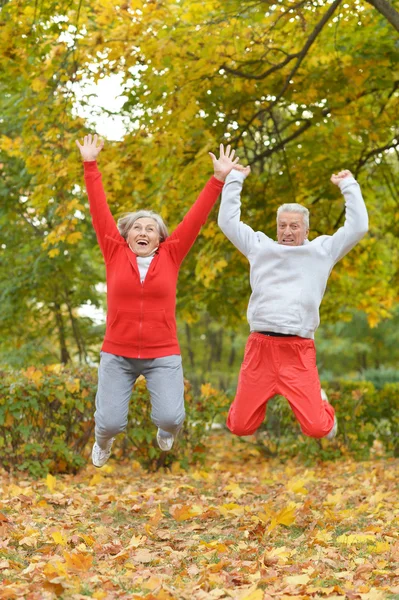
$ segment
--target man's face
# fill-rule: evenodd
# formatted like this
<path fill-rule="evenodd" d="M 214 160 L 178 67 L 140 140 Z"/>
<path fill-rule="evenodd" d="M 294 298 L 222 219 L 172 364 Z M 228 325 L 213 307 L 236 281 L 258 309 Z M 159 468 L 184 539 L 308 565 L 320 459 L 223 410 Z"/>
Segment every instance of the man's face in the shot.
<path fill-rule="evenodd" d="M 298 246 L 302 245 L 307 237 L 309 231 L 305 226 L 303 216 L 302 214 L 293 212 L 284 212 L 279 215 L 277 223 L 277 240 L 279 244 L 290 246 Z"/>
<path fill-rule="evenodd" d="M 127 237 L 127 241 L 132 251 L 138 256 L 145 257 L 150 256 L 159 245 L 160 241 L 160 237 L 158 227 L 155 219 L 144 217 L 136 220 L 129 232 Z"/>

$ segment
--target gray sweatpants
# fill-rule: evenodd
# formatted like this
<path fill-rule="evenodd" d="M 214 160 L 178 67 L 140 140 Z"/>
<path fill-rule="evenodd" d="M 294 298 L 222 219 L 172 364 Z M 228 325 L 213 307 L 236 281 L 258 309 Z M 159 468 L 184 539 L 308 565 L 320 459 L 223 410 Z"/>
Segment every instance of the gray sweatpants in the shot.
<path fill-rule="evenodd" d="M 126 429 L 128 418 L 129 402 L 135 381 L 141 374 L 145 377 L 151 400 L 151 418 L 155 425 L 161 429 L 161 437 L 167 437 L 178 432 L 185 418 L 184 399 L 184 385 L 181 355 L 174 355 L 152 359 L 132 359 L 104 352 L 101 352 L 100 363 L 98 373 L 98 386 L 96 398 L 95 425 L 95 436 L 97 444 L 103 448 L 108 440 Z"/>

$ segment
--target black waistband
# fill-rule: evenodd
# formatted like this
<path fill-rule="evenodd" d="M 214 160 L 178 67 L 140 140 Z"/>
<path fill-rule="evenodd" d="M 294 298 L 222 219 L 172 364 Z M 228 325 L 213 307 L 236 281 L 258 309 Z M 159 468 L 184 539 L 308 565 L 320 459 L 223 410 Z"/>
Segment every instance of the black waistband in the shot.
<path fill-rule="evenodd" d="M 278 337 L 297 337 L 296 334 L 287 334 L 274 332 L 268 331 L 260 331 L 256 333 L 259 333 L 267 336 Z"/>

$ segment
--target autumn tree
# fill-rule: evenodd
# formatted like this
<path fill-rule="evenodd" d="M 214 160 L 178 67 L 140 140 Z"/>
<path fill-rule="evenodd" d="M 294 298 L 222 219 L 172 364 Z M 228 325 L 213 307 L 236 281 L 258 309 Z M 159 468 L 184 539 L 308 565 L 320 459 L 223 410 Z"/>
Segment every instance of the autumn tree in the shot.
<path fill-rule="evenodd" d="M 344 2 L 300 1 L 210 0 L 204 3 L 151 0 L 119 3 L 96 0 L 92 2 L 4 2 L 0 13 L 3 25 L 0 81 L 3 124 L 0 146 L 2 153 L 2 195 L 1 232 L 4 242 L 1 252 L 2 338 L 23 340 L 29 330 L 32 340 L 45 322 L 45 339 L 57 341 L 61 360 L 85 355 L 93 333 L 78 315 L 78 307 L 86 301 L 101 302 L 94 285 L 105 277 L 90 225 L 79 160 L 72 139 L 84 133 L 84 122 L 77 118 L 74 106 L 77 87 L 119 72 L 123 77 L 124 104 L 120 114 L 128 127 L 123 142 L 108 145 L 100 160 L 110 206 L 115 215 L 136 206 L 158 209 L 172 228 L 182 217 L 211 172 L 208 151 L 229 141 L 253 168 L 244 188 L 243 219 L 273 237 L 277 205 L 287 201 L 302 202 L 311 209 L 311 234 L 331 233 L 344 222 L 343 201 L 329 182 L 331 172 L 349 167 L 361 183 L 371 218 L 371 234 L 334 270 L 323 306 L 323 318 L 329 322 L 349 319 L 354 309 L 365 311 L 372 325 L 390 316 L 398 297 L 397 252 L 398 93 L 399 83 L 397 43 L 398 10 L 384 0 Z M 179 287 L 179 314 L 188 324 L 204 310 L 225 325 L 243 321 L 249 290 L 247 264 L 217 229 L 216 209 L 183 267 Z M 32 273 L 36 284 L 28 285 Z"/>

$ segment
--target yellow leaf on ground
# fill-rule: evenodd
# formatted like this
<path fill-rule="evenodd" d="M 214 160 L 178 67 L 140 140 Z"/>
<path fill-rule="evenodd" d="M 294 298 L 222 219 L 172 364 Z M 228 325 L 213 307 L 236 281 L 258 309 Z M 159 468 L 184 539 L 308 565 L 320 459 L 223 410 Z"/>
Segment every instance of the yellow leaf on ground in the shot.
<path fill-rule="evenodd" d="M 152 591 L 161 586 L 162 582 L 160 578 L 155 576 L 151 576 L 147 581 L 142 584 L 142 588 L 150 590 Z"/>
<path fill-rule="evenodd" d="M 87 546 L 91 547 L 94 545 L 95 541 L 91 536 L 85 534 L 81 534 L 80 536 L 84 541 Z"/>
<path fill-rule="evenodd" d="M 67 538 L 61 533 L 63 532 L 56 531 L 54 532 L 52 532 L 51 535 L 55 543 L 60 545 L 65 546 L 67 542 Z"/>
<path fill-rule="evenodd" d="M 81 553 L 70 553 L 64 552 L 64 557 L 68 568 L 72 570 L 84 571 L 88 571 L 92 565 L 93 559 L 92 555 Z"/>
<path fill-rule="evenodd" d="M 292 585 L 304 585 L 308 583 L 310 579 L 309 575 L 306 574 L 303 574 L 299 575 L 289 576 L 285 577 L 285 582 Z"/>
<path fill-rule="evenodd" d="M 56 478 L 49 473 L 48 472 L 46 479 L 46 484 L 50 492 L 53 493 L 55 489 L 56 485 Z"/>
<path fill-rule="evenodd" d="M 388 542 L 384 541 L 382 542 L 378 542 L 373 546 L 369 546 L 369 548 L 368 548 L 370 552 L 379 554 L 380 553 L 384 553 L 390 550 L 390 545 Z"/>
<path fill-rule="evenodd" d="M 291 526 L 295 521 L 295 516 L 296 504 L 289 504 L 284 508 L 273 516 L 269 527 L 269 531 L 271 531 L 278 525 Z"/>
<path fill-rule="evenodd" d="M 183 505 L 182 507 L 175 508 L 171 513 L 175 520 L 179 522 L 193 518 L 197 516 L 202 513 L 202 510 L 197 507 L 187 505 Z"/>
<path fill-rule="evenodd" d="M 146 536 L 132 536 L 128 546 L 130 547 L 137 548 L 138 546 L 146 541 Z"/>
<path fill-rule="evenodd" d="M 314 542 L 320 544 L 326 544 L 332 541 L 332 532 L 325 530 L 320 530 L 322 531 L 318 531 L 314 539 Z"/>
<path fill-rule="evenodd" d="M 223 516 L 227 516 L 228 517 L 232 515 L 239 516 L 243 514 L 244 512 L 244 507 L 234 503 L 228 503 L 219 507 L 219 511 Z"/>
<path fill-rule="evenodd" d="M 96 472 L 91 479 L 89 483 L 90 486 L 95 486 L 99 484 L 103 481 L 103 478 L 100 472 Z"/>
<path fill-rule="evenodd" d="M 240 597 L 240 600 L 263 600 L 264 595 L 264 591 L 258 588 L 248 593 L 244 593 L 244 595 Z"/>
<path fill-rule="evenodd" d="M 383 590 L 379 590 L 375 588 L 371 588 L 369 592 L 365 593 L 361 593 L 360 596 L 362 600 L 385 600 L 387 596 L 385 592 Z"/>
<path fill-rule="evenodd" d="M 157 559 L 156 555 L 145 548 L 141 549 L 140 549 L 133 555 L 133 560 L 142 563 L 149 563 Z"/>
<path fill-rule="evenodd" d="M 295 493 L 304 495 L 308 494 L 308 490 L 303 486 L 306 482 L 306 481 L 302 479 L 291 481 L 287 484 L 287 489 Z"/>
<path fill-rule="evenodd" d="M 27 536 L 18 541 L 20 546 L 36 547 L 37 545 L 38 540 L 37 539 L 35 536 Z"/>
<path fill-rule="evenodd" d="M 212 479 L 212 475 L 209 473 L 205 471 L 194 471 L 192 475 L 192 479 L 196 480 L 194 481 L 208 480 Z"/>
<path fill-rule="evenodd" d="M 343 534 L 336 539 L 337 542 L 348 545 L 354 545 L 359 544 L 366 543 L 370 541 L 375 541 L 375 536 L 370 534 Z"/>
<path fill-rule="evenodd" d="M 247 491 L 242 489 L 239 485 L 239 484 L 232 482 L 227 485 L 225 489 L 228 491 L 230 491 L 235 498 L 239 498 L 243 495 L 247 495 Z"/>

